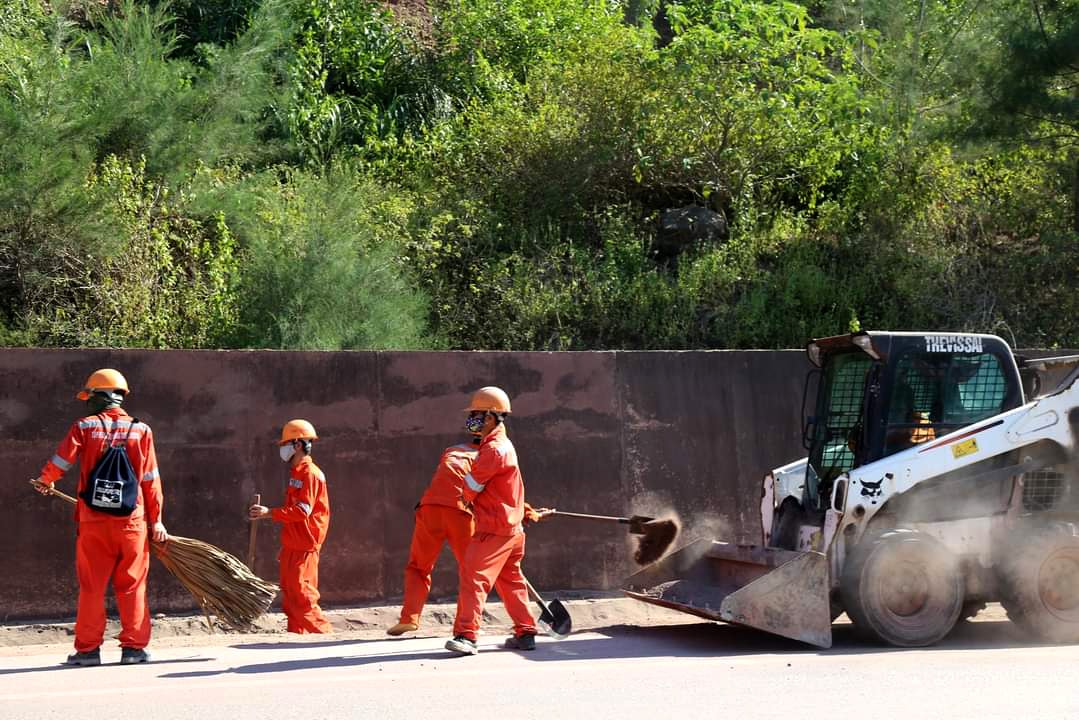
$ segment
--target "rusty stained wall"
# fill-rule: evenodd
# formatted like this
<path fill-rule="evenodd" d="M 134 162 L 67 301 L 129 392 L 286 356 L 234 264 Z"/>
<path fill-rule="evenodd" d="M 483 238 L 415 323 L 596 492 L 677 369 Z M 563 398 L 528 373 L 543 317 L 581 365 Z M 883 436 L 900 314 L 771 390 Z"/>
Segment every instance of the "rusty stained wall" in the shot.
<path fill-rule="evenodd" d="M 34 494 L 28 485 L 83 407 L 72 396 L 93 369 L 112 366 L 124 372 L 133 388 L 125 409 L 153 427 L 165 492 L 165 522 L 171 533 L 210 541 L 243 559 L 249 538 L 244 515 L 251 494 L 260 491 L 266 504 L 280 503 L 288 476 L 274 445 L 283 422 L 298 416 L 311 420 L 321 436 L 313 455 L 328 477 L 333 515 L 321 562 L 321 588 L 325 605 L 399 600 L 412 526 L 412 508 L 426 486 L 442 448 L 464 439 L 462 410 L 473 388 L 494 382 L 510 392 L 515 410 L 509 426 L 523 469 L 530 503 L 596 514 L 652 514 L 674 509 L 687 527 L 679 543 L 707 535 L 752 542 L 759 536 L 759 481 L 766 471 L 801 455 L 799 414 L 806 362 L 801 351 L 761 351 L 529 353 L 466 352 L 80 351 L 0 350 L 0 427 L 6 472 L 0 491 L 0 535 L 3 539 L 5 580 L 0 586 L 0 620 L 74 615 L 77 586 L 73 567 L 75 530 L 70 505 Z M 621 525 L 555 518 L 529 530 L 525 570 L 539 588 L 614 588 L 631 571 L 634 542 Z M 192 609 L 192 600 L 156 561 L 151 568 L 150 599 L 152 611 Z M 277 527 L 260 525 L 256 571 L 266 578 L 276 578 Z M 456 590 L 456 565 L 446 549 L 436 569 L 432 598 L 452 597 Z M 71 470 L 57 486 L 73 495 L 77 469 Z"/>

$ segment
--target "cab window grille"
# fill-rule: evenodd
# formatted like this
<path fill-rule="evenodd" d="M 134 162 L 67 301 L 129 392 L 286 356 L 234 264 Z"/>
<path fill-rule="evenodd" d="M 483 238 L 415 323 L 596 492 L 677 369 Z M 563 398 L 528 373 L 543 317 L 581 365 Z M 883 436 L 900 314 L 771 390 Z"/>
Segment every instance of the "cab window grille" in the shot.
<path fill-rule="evenodd" d="M 826 380 L 828 404 L 825 417 L 817 431 L 822 433 L 819 444 L 819 473 L 822 479 L 831 479 L 854 467 L 855 457 L 850 445 L 857 441 L 862 411 L 866 374 L 873 363 L 868 356 L 859 353 L 838 357 L 829 368 L 829 376 Z"/>
<path fill-rule="evenodd" d="M 894 383 L 888 417 L 886 441 L 886 455 L 934 438 L 1001 412 L 1006 398 L 1007 380 L 999 359 L 991 353 L 971 354 L 909 352 L 900 358 L 896 365 Z"/>

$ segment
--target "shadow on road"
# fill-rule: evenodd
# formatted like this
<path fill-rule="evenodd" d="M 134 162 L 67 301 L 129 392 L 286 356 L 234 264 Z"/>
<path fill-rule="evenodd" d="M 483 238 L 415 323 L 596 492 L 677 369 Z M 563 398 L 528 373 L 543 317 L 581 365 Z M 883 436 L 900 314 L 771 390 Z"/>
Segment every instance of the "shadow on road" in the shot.
<path fill-rule="evenodd" d="M 174 679 L 206 677 L 229 674 L 245 675 L 250 674 L 275 673 L 301 670 L 352 667 L 400 661 L 443 661 L 459 659 L 446 650 L 435 651 L 387 653 L 372 655 L 341 656 L 320 658 L 310 658 L 244 665 L 223 670 L 182 672 L 162 674 L 158 677 Z"/>
<path fill-rule="evenodd" d="M 228 647 L 239 650 L 275 650 L 341 647 L 351 645 L 361 645 L 385 641 L 381 639 L 368 639 L 353 638 L 345 639 L 305 642 L 301 641 L 264 642 L 254 643 L 238 643 Z"/>
<path fill-rule="evenodd" d="M 834 644 L 831 649 L 821 649 L 754 630 L 728 625 L 701 623 L 657 627 L 613 626 L 592 631 L 604 637 L 583 637 L 562 642 L 541 638 L 536 652 L 520 653 L 522 658 L 536 662 L 644 658 L 723 658 L 769 654 L 849 656 L 880 653 L 934 652 L 956 650 L 985 650 L 1030 647 L 1040 645 L 1023 639 L 1010 622 L 961 622 L 950 636 L 937 645 L 927 648 L 901 648 L 869 644 L 860 640 L 850 625 L 838 625 L 833 628 Z M 220 670 L 167 673 L 160 678 L 187 678 L 231 674 L 250 674 L 273 673 L 325 668 L 359 667 L 405 661 L 445 661 L 458 659 L 462 662 L 482 662 L 473 658 L 457 658 L 444 650 L 404 651 L 368 655 L 358 654 L 257 663 Z M 494 652 L 513 652 L 481 642 L 481 656 Z M 329 646 L 335 643 L 291 643 L 296 646 L 309 647 Z M 262 643 L 265 649 L 280 649 L 282 644 Z M 340 645 L 369 641 L 338 641 Z"/>
<path fill-rule="evenodd" d="M 90 668 L 66 665 L 58 663 L 51 665 L 38 667 L 7 669 L 0 668 L 0 676 L 7 675 L 63 670 L 70 670 L 72 671 L 83 670 L 90 672 Z M 183 658 L 159 660 L 153 660 L 147 665 L 152 666 L 167 664 L 205 662 L 213 660 L 215 658 L 201 657 L 195 658 Z M 120 665 L 119 661 L 114 662 L 104 662 L 100 667 L 105 667 L 113 665 Z"/>
<path fill-rule="evenodd" d="M 527 653 L 523 656 L 532 661 L 556 661 L 572 659 L 594 659 L 646 657 L 708 657 L 717 658 L 769 654 L 849 656 L 882 653 L 932 652 L 975 649 L 982 650 L 1046 646 L 1023 637 L 1010 622 L 960 622 L 950 635 L 936 645 L 926 648 L 903 648 L 873 643 L 860 638 L 851 625 L 833 625 L 833 646 L 829 649 L 818 648 L 795 641 L 747 628 L 730 625 L 702 623 L 660 627 L 612 626 L 591 631 L 607 637 L 601 639 L 589 638 L 570 643 L 542 642 L 539 647 L 547 652 Z"/>

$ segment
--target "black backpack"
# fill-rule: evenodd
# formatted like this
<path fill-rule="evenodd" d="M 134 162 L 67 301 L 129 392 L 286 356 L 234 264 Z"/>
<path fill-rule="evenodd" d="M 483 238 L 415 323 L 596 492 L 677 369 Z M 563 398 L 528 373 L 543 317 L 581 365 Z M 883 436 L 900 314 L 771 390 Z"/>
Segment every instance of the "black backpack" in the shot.
<path fill-rule="evenodd" d="M 130 516 L 136 507 L 138 496 L 138 480 L 127 453 L 126 444 L 132 429 L 139 420 L 132 418 L 126 435 L 119 445 L 114 444 L 118 432 L 109 437 L 109 433 L 103 417 L 99 415 L 106 438 L 107 449 L 95 465 L 88 478 L 80 497 L 89 507 L 97 511 L 117 516 Z"/>

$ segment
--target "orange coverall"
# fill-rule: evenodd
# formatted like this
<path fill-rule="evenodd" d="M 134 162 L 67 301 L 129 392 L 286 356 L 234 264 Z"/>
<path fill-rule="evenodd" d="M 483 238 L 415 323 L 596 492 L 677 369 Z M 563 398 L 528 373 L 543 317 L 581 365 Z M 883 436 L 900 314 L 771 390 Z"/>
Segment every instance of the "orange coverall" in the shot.
<path fill-rule="evenodd" d="M 431 574 L 444 543 L 448 542 L 460 569 L 464 553 L 472 537 L 474 526 L 473 518 L 462 498 L 463 479 L 471 470 L 478 451 L 476 446 L 460 444 L 446 448 L 443 452 L 430 484 L 420 501 L 416 513 L 409 558 L 404 577 L 404 598 L 400 618 L 401 623 L 419 624 L 419 620 L 431 586 Z"/>
<path fill-rule="evenodd" d="M 513 622 L 516 636 L 536 634 L 535 621 L 528 608 L 528 590 L 520 567 L 524 554 L 526 538 L 521 524 L 525 517 L 524 486 L 514 447 L 507 436 L 504 425 L 500 425 L 483 439 L 471 472 L 464 476 L 463 499 L 472 503 L 475 520 L 475 533 L 465 552 L 461 566 L 458 601 L 453 633 L 475 641 L 484 604 L 491 588 L 495 588 Z"/>
<path fill-rule="evenodd" d="M 328 531 L 330 512 L 327 484 L 324 475 L 310 457 L 306 457 L 291 469 L 285 504 L 271 511 L 272 520 L 282 523 L 281 543 L 282 547 L 279 557 L 280 580 L 283 610 L 287 618 L 287 631 L 295 633 L 331 633 L 332 628 L 318 604 L 318 569 L 320 550 Z"/>
<path fill-rule="evenodd" d="M 105 594 L 111 578 L 121 622 L 120 645 L 127 648 L 142 649 L 149 643 L 151 632 L 150 618 L 145 596 L 149 562 L 147 525 L 161 521 L 163 498 L 151 428 L 143 423 L 131 424 L 132 418 L 122 409 L 118 407 L 102 411 L 109 437 L 119 443 L 131 428 L 126 445 L 127 453 L 133 469 L 140 480 L 136 508 L 128 517 L 117 517 L 90 508 L 79 497 L 75 512 L 77 525 L 76 570 L 79 583 L 79 595 L 75 634 L 76 652 L 91 652 L 102 644 L 106 625 Z M 52 458 L 45 465 L 40 474 L 42 481 L 52 486 L 76 461 L 80 465 L 77 497 L 81 494 L 94 467 L 106 449 L 106 433 L 98 416 L 87 416 L 74 423 Z"/>

